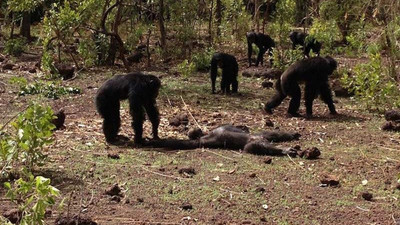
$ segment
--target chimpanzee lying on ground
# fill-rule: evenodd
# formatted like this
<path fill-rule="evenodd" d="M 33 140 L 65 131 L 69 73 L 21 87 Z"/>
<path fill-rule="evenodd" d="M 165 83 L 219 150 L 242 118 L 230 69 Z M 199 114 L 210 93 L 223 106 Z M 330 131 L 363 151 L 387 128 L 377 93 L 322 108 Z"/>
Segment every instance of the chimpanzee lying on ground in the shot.
<path fill-rule="evenodd" d="M 144 140 L 142 139 L 143 127 L 143 123 L 145 119 L 145 112 L 146 112 L 152 124 L 152 128 L 153 138 L 158 138 L 159 114 L 156 104 L 156 99 L 158 95 L 161 84 L 160 80 L 156 76 L 150 75 L 145 75 L 141 73 L 131 73 L 126 75 L 116 75 L 103 84 L 98 91 L 96 98 L 96 104 L 97 110 L 104 120 L 103 123 L 103 130 L 107 142 L 112 143 L 117 141 L 117 136 L 120 126 L 120 100 L 129 99 L 130 109 L 130 113 L 133 119 L 132 126 L 135 132 L 134 143 L 140 143 Z"/>
<path fill-rule="evenodd" d="M 309 37 L 307 41 L 307 34 L 306 34 L 302 32 L 294 31 L 290 33 L 289 37 L 292 42 L 292 49 L 294 49 L 299 45 L 302 47 L 304 55 L 305 55 L 308 57 L 311 50 L 319 56 L 322 45 L 322 44 L 315 39 L 316 38 Z"/>
<path fill-rule="evenodd" d="M 272 109 L 278 106 L 288 95 L 292 98 L 287 112 L 292 116 L 299 116 L 298 111 L 300 104 L 301 96 L 301 92 L 299 84 L 302 80 L 306 83 L 304 88 L 305 94 L 304 98 L 305 98 L 306 111 L 307 117 L 312 117 L 312 108 L 313 100 L 320 94 L 321 98 L 328 106 L 331 114 L 337 114 L 332 98 L 331 90 L 328 81 L 328 76 L 330 76 L 337 67 L 337 63 L 332 57 L 326 56 L 328 57 L 315 57 L 301 60 L 291 65 L 280 77 L 275 84 L 276 93 L 265 106 L 265 111 L 268 113 L 272 113 Z"/>
<path fill-rule="evenodd" d="M 266 51 L 267 51 L 270 56 L 270 61 L 272 64 L 272 51 L 275 46 L 275 43 L 273 39 L 268 35 L 266 35 L 261 33 L 253 32 L 247 32 L 246 36 L 248 45 L 248 54 L 249 68 L 251 65 L 252 45 L 253 43 L 259 48 L 259 52 L 257 58 L 257 60 L 255 66 L 258 66 L 260 62 L 261 64 L 262 66 L 263 64 L 263 56 Z"/>
<path fill-rule="evenodd" d="M 237 79 L 238 73 L 238 64 L 235 57 L 231 55 L 224 53 L 215 53 L 212 58 L 211 63 L 211 70 L 210 74 L 212 85 L 212 93 L 215 94 L 215 84 L 219 66 L 222 70 L 221 89 L 221 93 L 225 93 L 229 94 L 230 92 L 230 87 L 232 84 L 232 92 L 237 94 L 238 90 L 238 83 Z"/>
<path fill-rule="evenodd" d="M 296 156 L 296 150 L 291 148 L 287 149 L 282 149 L 270 143 L 273 142 L 279 142 L 297 140 L 300 136 L 300 134 L 277 131 L 266 131 L 261 133 L 253 134 L 248 133 L 237 127 L 230 125 L 224 125 L 213 130 L 207 135 L 201 137 L 195 140 L 187 140 L 165 139 L 152 140 L 145 143 L 148 146 L 164 148 L 176 150 L 183 150 L 201 148 L 206 148 L 238 150 L 243 149 L 244 152 L 257 155 L 284 155 L 288 154 L 292 156 Z"/>

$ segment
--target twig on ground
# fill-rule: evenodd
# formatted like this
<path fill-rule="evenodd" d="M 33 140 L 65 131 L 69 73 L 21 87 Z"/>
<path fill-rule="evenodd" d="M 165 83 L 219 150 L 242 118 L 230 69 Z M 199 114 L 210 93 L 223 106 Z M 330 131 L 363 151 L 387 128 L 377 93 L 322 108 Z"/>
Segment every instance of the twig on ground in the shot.
<path fill-rule="evenodd" d="M 27 106 L 22 110 L 15 115 L 10 118 L 0 129 L 1 132 L 13 119 L 14 119 L 27 109 L 30 105 Z"/>
<path fill-rule="evenodd" d="M 167 175 L 153 171 L 152 171 L 148 169 L 143 166 L 142 166 L 138 168 L 141 168 L 146 171 L 154 174 L 157 175 L 164 177 L 171 178 L 177 180 L 184 180 L 184 178 L 178 177 Z"/>
<path fill-rule="evenodd" d="M 207 149 L 205 149 L 203 148 L 202 150 L 213 154 L 221 157 L 232 161 L 237 161 L 235 159 L 225 156 L 222 155 L 215 152 L 211 151 Z"/>
<path fill-rule="evenodd" d="M 172 107 L 172 104 L 167 93 L 166 92 L 162 92 L 167 98 L 167 100 L 170 106 Z"/>
<path fill-rule="evenodd" d="M 189 108 L 185 102 L 182 96 L 180 96 L 183 103 L 187 111 L 194 121 L 195 123 L 198 127 L 199 128 L 201 129 L 201 127 L 198 123 L 196 119 L 195 119 L 193 115 L 190 111 Z"/>

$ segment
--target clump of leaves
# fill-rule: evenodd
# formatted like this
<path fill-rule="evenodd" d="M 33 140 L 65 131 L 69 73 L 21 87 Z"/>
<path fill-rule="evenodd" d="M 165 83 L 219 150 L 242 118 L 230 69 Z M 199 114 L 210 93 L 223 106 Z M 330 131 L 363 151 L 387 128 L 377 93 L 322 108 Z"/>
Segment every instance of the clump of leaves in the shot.
<path fill-rule="evenodd" d="M 389 76 L 389 72 L 387 68 L 383 66 L 381 55 L 378 53 L 369 53 L 369 62 L 364 64 L 357 65 L 354 69 L 354 74 L 345 73 L 341 80 L 345 87 L 354 92 L 357 98 L 365 102 L 368 109 L 373 109 L 381 111 L 388 107 L 396 107 L 400 106 L 400 102 L 399 98 L 400 94 L 395 82 L 394 79 Z"/>
<path fill-rule="evenodd" d="M 304 58 L 303 52 L 300 48 L 302 47 L 298 47 L 298 48 L 293 50 L 291 49 L 284 51 L 283 50 L 283 54 L 279 54 L 279 52 L 274 50 L 273 53 L 273 67 L 276 68 L 283 70 L 286 70 L 287 68 L 288 67 L 295 62 Z"/>
<path fill-rule="evenodd" d="M 59 190 L 50 184 L 50 179 L 39 176 L 34 177 L 32 174 L 28 174 L 25 179 L 21 178 L 16 181 L 12 184 L 8 182 L 4 183 L 4 186 L 7 191 L 6 196 L 8 198 L 14 203 L 18 205 L 18 209 L 21 213 L 22 216 L 19 222 L 20 225 L 31 225 L 35 224 L 42 225 L 44 224 L 45 214 L 47 209 L 55 204 L 56 198 L 60 196 Z"/>
<path fill-rule="evenodd" d="M 198 71 L 203 71 L 205 72 L 209 70 L 210 68 L 210 64 L 212 57 L 215 52 L 216 51 L 212 48 L 208 48 L 204 51 L 200 52 L 198 52 L 192 55 L 192 62 L 194 63 L 197 70 Z"/>
<path fill-rule="evenodd" d="M 54 117 L 52 109 L 49 107 L 43 107 L 37 104 L 33 104 L 27 108 L 25 112 L 19 115 L 11 124 L 14 131 L 0 136 L 0 163 L 1 175 L 4 176 L 10 171 L 21 165 L 29 170 L 35 165 L 42 165 L 46 158 L 46 156 L 43 152 L 44 147 L 53 142 L 52 131 L 55 127 L 51 122 Z"/>
<path fill-rule="evenodd" d="M 26 39 L 24 38 L 12 38 L 6 41 L 8 42 L 5 43 L 5 47 L 4 49 L 5 53 L 18 57 L 19 56 L 25 51 L 26 47 Z"/>
<path fill-rule="evenodd" d="M 56 82 L 52 81 L 46 82 L 42 82 L 38 81 L 31 83 L 28 84 L 27 80 L 24 78 L 11 78 L 10 82 L 13 83 L 18 84 L 20 88 L 20 92 L 18 94 L 22 96 L 26 95 L 30 95 L 41 94 L 46 97 L 52 99 L 59 99 L 60 96 L 68 94 L 81 94 L 81 90 L 79 88 L 71 87 L 65 87 L 60 85 Z"/>
<path fill-rule="evenodd" d="M 190 76 L 195 72 L 196 68 L 195 64 L 192 62 L 189 63 L 188 59 L 181 62 L 183 63 L 178 64 L 177 66 L 177 70 L 184 78 L 188 78 Z"/>

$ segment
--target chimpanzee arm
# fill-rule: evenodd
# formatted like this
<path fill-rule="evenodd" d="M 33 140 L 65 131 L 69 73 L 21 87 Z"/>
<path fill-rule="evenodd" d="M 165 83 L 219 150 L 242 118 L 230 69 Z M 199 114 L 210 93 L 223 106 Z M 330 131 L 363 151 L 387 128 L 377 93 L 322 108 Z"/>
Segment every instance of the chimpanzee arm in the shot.
<path fill-rule="evenodd" d="M 248 48 L 248 56 L 249 68 L 251 66 L 251 62 L 252 48 L 252 42 L 248 40 L 247 42 Z"/>
<path fill-rule="evenodd" d="M 335 107 L 333 103 L 331 90 L 328 82 L 324 82 L 320 87 L 320 95 L 322 100 L 327 104 L 331 114 L 335 115 L 336 114 L 337 114 Z"/>
<path fill-rule="evenodd" d="M 261 155 L 273 155 L 271 156 L 278 155 L 276 156 L 283 155 L 289 155 L 293 157 L 295 157 L 297 153 L 294 149 L 285 149 L 279 148 L 265 141 L 261 141 L 257 140 L 258 141 L 253 141 L 246 144 L 243 151 L 250 154 Z"/>
<path fill-rule="evenodd" d="M 216 79 L 218 71 L 218 61 L 215 55 L 214 55 L 211 61 L 210 78 L 211 78 L 212 88 L 212 92 L 213 94 L 217 93 L 215 91 L 215 87 Z"/>
<path fill-rule="evenodd" d="M 195 149 L 200 147 L 199 140 L 186 140 L 168 139 L 154 139 L 144 143 L 145 146 L 148 146 L 158 148 L 165 148 L 171 150 L 186 150 Z"/>
<path fill-rule="evenodd" d="M 156 104 L 156 100 L 154 99 L 150 101 L 149 100 L 145 106 L 146 112 L 152 124 L 152 134 L 154 139 L 158 139 L 158 127 L 160 122 L 160 118 L 158 109 Z"/>

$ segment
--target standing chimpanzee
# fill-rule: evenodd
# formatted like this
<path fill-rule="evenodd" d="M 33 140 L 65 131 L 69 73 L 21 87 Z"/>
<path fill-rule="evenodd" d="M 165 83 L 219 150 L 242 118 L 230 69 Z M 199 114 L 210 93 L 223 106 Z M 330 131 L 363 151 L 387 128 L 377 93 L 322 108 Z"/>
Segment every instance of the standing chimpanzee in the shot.
<path fill-rule="evenodd" d="M 280 77 L 275 84 L 276 93 L 265 106 L 265 111 L 268 113 L 272 113 L 272 109 L 278 106 L 288 95 L 291 99 L 288 110 L 288 114 L 292 116 L 299 116 L 298 111 L 300 105 L 301 95 L 301 91 L 299 86 L 299 82 L 304 81 L 305 83 L 305 93 L 306 117 L 312 117 L 312 108 L 313 100 L 320 94 L 321 98 L 328 106 L 331 114 L 337 114 L 332 98 L 331 90 L 328 81 L 328 76 L 330 76 L 337 67 L 337 62 L 332 58 L 328 56 L 326 57 L 319 57 L 319 56 L 301 60 L 291 65 Z"/>
<path fill-rule="evenodd" d="M 222 70 L 221 89 L 221 93 L 225 93 L 229 94 L 230 92 L 230 87 L 232 84 L 232 92 L 237 94 L 238 90 L 238 83 L 237 79 L 238 73 L 238 64 L 235 57 L 231 55 L 224 53 L 215 53 L 212 58 L 211 63 L 211 71 L 210 73 L 212 85 L 212 93 L 215 94 L 215 84 L 219 66 Z"/>
<path fill-rule="evenodd" d="M 134 143 L 142 143 L 143 125 L 145 118 L 145 112 L 146 112 L 152 124 L 152 130 L 153 138 L 158 139 L 159 113 L 156 103 L 156 100 L 161 86 L 161 82 L 155 75 L 145 75 L 141 73 L 131 73 L 126 75 L 116 75 L 103 84 L 98 91 L 96 98 L 96 104 L 97 110 L 104 120 L 103 123 L 103 131 L 107 142 L 112 143 L 118 141 L 118 133 L 121 121 L 120 118 L 120 100 L 128 99 L 129 101 L 130 113 L 133 119 L 132 126 L 135 133 Z"/>
<path fill-rule="evenodd" d="M 292 42 L 292 49 L 295 49 L 297 45 L 300 45 L 301 46 L 303 50 L 303 54 L 309 57 L 309 54 L 311 50 L 319 56 L 322 45 L 321 43 L 316 40 L 316 39 L 311 37 L 307 39 L 307 34 L 306 34 L 302 32 L 292 31 L 289 36 L 289 37 Z"/>
<path fill-rule="evenodd" d="M 263 56 L 266 51 L 267 51 L 270 56 L 270 61 L 272 65 L 272 51 L 275 46 L 275 43 L 273 39 L 268 35 L 256 32 L 247 32 L 246 36 L 248 45 L 248 54 L 249 68 L 251 65 L 252 45 L 253 43 L 259 48 L 259 52 L 257 58 L 255 66 L 259 66 L 258 65 L 260 62 L 262 66 L 263 64 Z"/>

